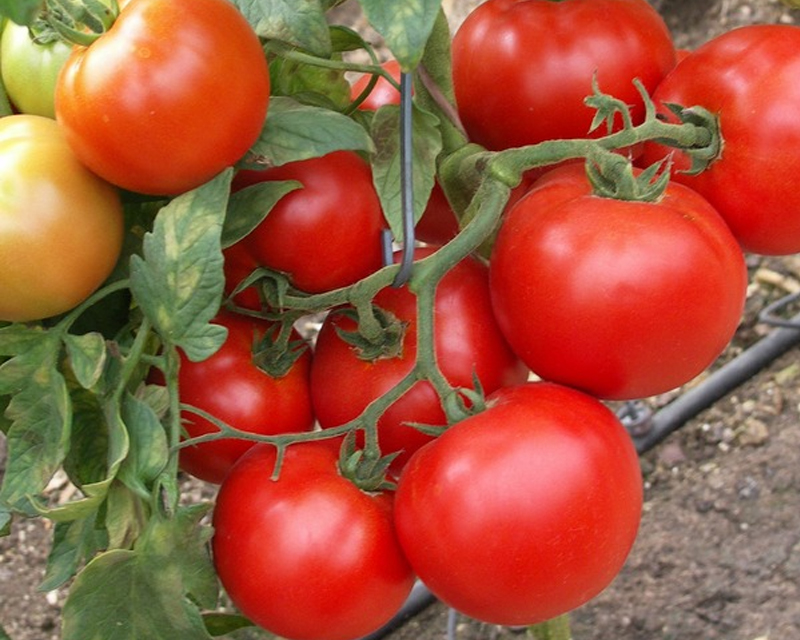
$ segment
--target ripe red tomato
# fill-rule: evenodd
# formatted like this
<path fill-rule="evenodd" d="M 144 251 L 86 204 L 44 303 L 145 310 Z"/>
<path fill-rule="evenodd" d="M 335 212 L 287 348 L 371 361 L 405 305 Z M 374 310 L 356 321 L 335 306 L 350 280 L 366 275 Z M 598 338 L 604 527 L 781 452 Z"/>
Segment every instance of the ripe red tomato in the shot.
<path fill-rule="evenodd" d="M 800 251 L 800 193 L 795 186 L 800 168 L 800 122 L 795 113 L 800 100 L 800 27 L 785 25 L 759 25 L 735 29 L 715 38 L 688 55 L 660 85 L 652 97 L 666 117 L 675 118 L 661 103 L 676 103 L 687 107 L 699 105 L 718 115 L 723 142 L 721 155 L 703 172 L 693 177 L 679 171 L 689 167 L 689 159 L 683 154 L 675 152 L 675 179 L 695 189 L 718 210 L 746 251 L 772 255 L 792 254 Z M 648 143 L 642 161 L 649 164 L 675 150 Z"/>
<path fill-rule="evenodd" d="M 0 270 L 0 321 L 22 322 L 43 319 L 69 311 L 82 302 L 100 286 L 111 273 L 120 255 L 124 231 L 123 209 L 118 190 L 92 173 L 76 158 L 56 121 L 37 115 L 13 115 L 0 118 Z"/>
<path fill-rule="evenodd" d="M 349 640 L 368 634 L 386 623 L 404 604 L 415 578 L 398 544 L 393 523 L 391 494 L 365 493 L 337 472 L 337 451 L 327 443 L 311 442 L 292 445 L 287 449 L 277 481 L 270 478 L 277 458 L 273 446 L 257 445 L 238 462 L 220 488 L 213 517 L 214 535 L 212 542 L 214 561 L 219 578 L 234 604 L 252 621 L 279 636 L 299 640 Z"/>
<path fill-rule="evenodd" d="M 592 94 L 592 77 L 596 75 L 601 90 L 631 105 L 634 119 L 639 122 L 644 114 L 643 102 L 633 83 L 637 77 L 651 93 L 675 63 L 675 49 L 667 26 L 653 7 L 644 0 L 489 0 L 472 11 L 453 38 L 453 81 L 461 119 L 472 140 L 493 150 L 538 143 L 544 140 L 586 136 L 595 112 L 584 104 L 584 98 Z"/>
<path fill-rule="evenodd" d="M 603 398 L 626 399 L 650 396 L 675 388 L 699 374 L 720 354 L 734 334 L 740 320 L 746 294 L 747 274 L 743 254 L 723 220 L 699 194 L 674 182 L 656 203 L 624 201 L 594 196 L 582 165 L 573 163 L 545 175 L 505 217 L 495 245 L 490 265 L 492 298 L 499 325 L 515 352 L 539 377 L 572 386 Z"/>
<path fill-rule="evenodd" d="M 373 184 L 369 164 L 353 151 L 337 151 L 321 157 L 290 163 L 261 171 L 242 170 L 234 178 L 234 189 L 240 189 L 259 182 L 271 180 L 298 180 L 304 187 L 291 192 L 280 199 L 260 225 L 243 240 L 258 265 L 287 273 L 293 286 L 310 293 L 318 293 L 350 285 L 382 268 L 381 233 L 386 226 L 381 205 Z"/>
<path fill-rule="evenodd" d="M 338 331 L 354 331 L 357 327 L 355 319 L 334 311 L 325 321 L 317 338 L 311 375 L 312 399 L 316 417 L 323 428 L 338 426 L 355 418 L 373 401 L 398 383 L 414 366 L 417 350 L 417 325 L 416 298 L 406 287 L 390 288 L 380 291 L 374 300 L 376 305 L 406 323 L 401 354 L 395 357 L 384 357 L 371 361 L 362 360 L 353 347 L 341 338 Z M 473 389 L 473 375 L 477 375 L 485 392 L 489 393 L 502 386 L 519 383 L 527 378 L 528 371 L 511 351 L 498 329 L 491 307 L 486 266 L 475 258 L 468 258 L 457 265 L 441 280 L 436 293 L 435 347 L 437 360 L 443 374 L 452 385 Z M 429 382 L 419 382 L 389 408 L 378 421 L 381 453 L 403 452 L 394 460 L 393 470 L 398 471 L 413 452 L 433 438 L 411 427 L 408 423 L 445 426 L 446 419 L 438 396 Z M 434 253 L 434 247 L 416 250 L 415 260 Z"/>
<path fill-rule="evenodd" d="M 302 354 L 286 375 L 275 379 L 259 368 L 253 357 L 254 340 L 262 337 L 270 325 L 257 319 L 221 311 L 213 322 L 229 329 L 226 341 L 214 355 L 200 362 L 192 362 L 181 355 L 178 383 L 182 402 L 203 410 L 237 429 L 265 435 L 306 431 L 313 427 L 314 421 L 309 391 L 310 351 Z M 180 465 L 183 470 L 198 478 L 211 483 L 220 483 L 238 458 L 254 445 L 254 441 L 231 438 L 225 438 L 183 448 L 180 452 Z M 218 428 L 209 421 L 189 411 L 183 411 L 182 416 L 186 436 L 191 437 L 217 432 Z M 154 373 L 151 381 L 163 384 L 163 377 Z"/>
<path fill-rule="evenodd" d="M 87 48 L 77 46 L 63 68 L 56 86 L 56 116 L 77 156 L 94 172 L 124 189 L 148 194 L 173 195 L 197 187 L 240 159 L 260 135 L 267 111 L 270 88 L 268 66 L 258 37 L 234 4 L 226 0 L 132 0 L 125 5 L 111 29 Z"/>
<path fill-rule="evenodd" d="M 243 242 L 237 242 L 223 250 L 225 283 L 225 295 L 231 295 L 234 291 L 258 266 Z M 262 309 L 262 301 L 258 291 L 255 287 L 249 287 L 236 294 L 233 299 L 234 303 L 242 308 L 257 311 Z"/>
<path fill-rule="evenodd" d="M 582 605 L 605 588 L 620 571 L 636 537 L 642 508 L 642 485 L 638 457 L 628 435 L 613 413 L 597 400 L 578 391 L 550 383 L 529 383 L 499 390 L 488 399 L 488 409 L 451 427 L 438 439 L 419 450 L 408 463 L 400 479 L 395 502 L 396 528 L 401 545 L 417 575 L 443 602 L 476 619 L 503 625 L 528 625 L 548 620 Z"/>
<path fill-rule="evenodd" d="M 365 99 L 359 104 L 359 109 L 367 111 L 374 111 L 386 104 L 400 104 L 400 93 L 396 86 L 383 77 L 379 77 L 373 88 Z M 372 77 L 371 75 L 366 74 L 356 79 L 351 88 L 351 99 L 356 99 L 367 87 Z M 394 60 L 389 60 L 381 65 L 399 84 L 401 72 L 399 61 Z"/>

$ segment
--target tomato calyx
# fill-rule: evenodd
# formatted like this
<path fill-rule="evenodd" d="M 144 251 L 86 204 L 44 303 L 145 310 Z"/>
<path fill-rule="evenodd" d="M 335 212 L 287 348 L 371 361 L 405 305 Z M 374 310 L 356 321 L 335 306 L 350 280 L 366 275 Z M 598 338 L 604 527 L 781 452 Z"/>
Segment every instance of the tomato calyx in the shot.
<path fill-rule="evenodd" d="M 348 317 L 358 323 L 357 329 L 353 331 L 344 330 L 337 326 L 336 331 L 342 340 L 354 347 L 360 359 L 367 361 L 396 358 L 402 356 L 404 339 L 408 323 L 402 321 L 390 312 L 370 303 L 360 313 L 358 309 L 350 308 L 344 308 L 334 311 Z"/>
<path fill-rule="evenodd" d="M 339 470 L 342 476 L 348 479 L 363 491 L 370 493 L 396 489 L 395 483 L 387 479 L 387 474 L 392 463 L 399 454 L 398 452 L 382 456 L 378 453 L 356 448 L 356 442 L 355 431 L 350 431 L 345 437 L 340 450 L 339 461 Z"/>
<path fill-rule="evenodd" d="M 44 12 L 44 19 L 52 29 L 60 38 L 68 43 L 84 46 L 88 46 L 109 30 L 121 11 L 117 0 L 109 0 L 107 5 L 100 0 L 71 0 L 67 2 L 56 0 L 47 0 Z"/>
<path fill-rule="evenodd" d="M 273 378 L 280 378 L 285 376 L 308 348 L 308 344 L 302 339 L 297 338 L 291 322 L 278 323 L 270 327 L 263 336 L 255 336 L 253 348 L 253 364 Z"/>
<path fill-rule="evenodd" d="M 588 178 L 592 186 L 595 196 L 627 201 L 656 202 L 661 198 L 669 184 L 671 162 L 667 160 L 656 163 L 641 172 L 636 172 L 630 160 L 617 153 L 601 150 L 597 150 L 588 156 L 585 164 Z"/>

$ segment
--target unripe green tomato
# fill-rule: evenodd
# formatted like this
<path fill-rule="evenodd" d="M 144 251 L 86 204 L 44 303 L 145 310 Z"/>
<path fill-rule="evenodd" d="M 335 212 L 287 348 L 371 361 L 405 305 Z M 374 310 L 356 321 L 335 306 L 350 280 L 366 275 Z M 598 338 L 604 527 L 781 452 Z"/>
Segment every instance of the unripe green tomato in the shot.
<path fill-rule="evenodd" d="M 54 118 L 54 89 L 58 75 L 71 51 L 71 46 L 60 40 L 54 40 L 45 44 L 39 44 L 33 40 L 28 27 L 17 24 L 9 20 L 3 29 L 0 41 L 0 73 L 9 98 L 19 112 L 29 114 Z"/>

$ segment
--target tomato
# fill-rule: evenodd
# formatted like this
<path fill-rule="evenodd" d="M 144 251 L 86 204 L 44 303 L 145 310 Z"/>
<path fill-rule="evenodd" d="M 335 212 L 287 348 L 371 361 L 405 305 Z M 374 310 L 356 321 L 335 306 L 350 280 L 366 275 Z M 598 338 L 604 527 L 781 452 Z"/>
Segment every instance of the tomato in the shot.
<path fill-rule="evenodd" d="M 601 90 L 631 105 L 634 121 L 640 121 L 644 115 L 643 101 L 632 81 L 637 77 L 650 93 L 675 64 L 675 49 L 667 26 L 654 8 L 645 0 L 489 0 L 472 11 L 455 34 L 452 45 L 453 79 L 460 117 L 472 140 L 493 150 L 538 143 L 548 139 L 586 137 L 595 112 L 584 104 L 584 98 L 592 94 L 592 79 L 595 74 Z"/>
<path fill-rule="evenodd" d="M 498 234 L 490 265 L 492 300 L 499 325 L 515 352 L 541 378 L 576 387 L 604 399 L 631 399 L 662 393 L 685 383 L 703 371 L 720 354 L 734 334 L 742 314 L 747 285 L 747 273 L 743 254 L 723 220 L 705 199 L 683 185 L 672 183 L 657 202 L 634 202 L 594 196 L 582 165 L 574 163 L 545 175 L 507 215 Z"/>
<path fill-rule="evenodd" d="M 355 349 L 341 338 L 339 331 L 355 331 L 356 323 L 353 318 L 335 311 L 326 318 L 317 339 L 311 377 L 313 404 L 318 421 L 323 428 L 337 426 L 357 417 L 367 405 L 397 384 L 414 367 L 417 350 L 417 325 L 416 298 L 406 287 L 383 289 L 374 299 L 375 304 L 406 324 L 401 352 L 393 357 L 381 357 L 371 361 L 361 359 Z M 468 258 L 457 265 L 443 278 L 437 288 L 435 304 L 435 347 L 437 360 L 443 374 L 452 385 L 465 388 L 474 388 L 473 374 L 477 376 L 487 394 L 504 385 L 515 384 L 527 379 L 528 371 L 511 351 L 498 329 L 491 307 L 486 266 L 475 258 Z M 438 426 L 446 426 L 446 418 L 437 394 L 429 382 L 418 382 L 383 414 L 378 424 L 382 454 L 401 452 L 392 465 L 396 473 L 413 452 L 433 438 L 407 424 L 414 423 Z M 434 252 L 434 247 L 416 250 L 415 259 L 420 259 Z"/>
<path fill-rule="evenodd" d="M 96 290 L 111 273 L 120 255 L 124 230 L 122 206 L 118 191 L 92 173 L 75 157 L 56 122 L 45 117 L 32 115 L 12 115 L 0 119 L 0 257 L 0 320 L 21 322 L 46 318 L 71 310 Z"/>
<path fill-rule="evenodd" d="M 628 434 L 611 411 L 593 397 L 559 385 L 538 382 L 501 389 L 488 398 L 488 409 L 452 426 L 443 435 L 414 454 L 400 478 L 395 503 L 396 528 L 401 545 L 417 575 L 441 601 L 474 618 L 498 625 L 528 625 L 548 620 L 576 608 L 602 591 L 620 571 L 634 542 L 640 521 L 643 495 L 639 461 Z"/>
<path fill-rule="evenodd" d="M 382 267 L 381 233 L 385 226 L 382 208 L 372 180 L 371 170 L 368 163 L 353 151 L 337 151 L 324 156 L 290 163 L 261 171 L 242 170 L 234 178 L 234 190 L 264 181 L 273 180 L 298 180 L 304 188 L 290 192 L 278 201 L 261 224 L 244 239 L 257 265 L 286 273 L 294 287 L 310 293 L 318 293 L 350 285 Z"/>
<path fill-rule="evenodd" d="M 71 52 L 71 47 L 61 40 L 55 40 L 42 44 L 34 41 L 32 32 L 25 26 L 19 25 L 9 20 L 3 28 L 0 43 L 0 73 L 9 98 L 19 112 L 55 118 L 54 96 L 57 77 Z"/>
<path fill-rule="evenodd" d="M 231 295 L 236 289 L 258 266 L 243 242 L 237 242 L 223 250 L 225 283 L 225 295 Z M 262 306 L 261 298 L 256 287 L 248 287 L 235 295 L 232 301 L 241 308 L 257 311 L 261 310 Z"/>
<path fill-rule="evenodd" d="M 226 0 L 132 0 L 125 5 L 112 27 L 89 47 L 77 47 L 64 66 L 56 87 L 56 116 L 76 154 L 88 167 L 109 181 L 133 192 L 171 196 L 197 187 L 240 159 L 259 136 L 266 116 L 270 87 L 267 63 L 258 37 L 233 3 Z"/>
<path fill-rule="evenodd" d="M 284 377 L 272 377 L 260 368 L 254 360 L 253 345 L 255 340 L 262 337 L 271 325 L 256 319 L 223 311 L 212 321 L 229 329 L 226 341 L 214 355 L 200 362 L 189 361 L 182 354 L 178 379 L 181 402 L 203 410 L 235 428 L 248 432 L 269 435 L 311 430 L 314 422 L 309 389 L 310 352 L 303 353 Z M 180 465 L 183 470 L 207 482 L 220 483 L 233 465 L 255 442 L 250 440 L 224 438 L 180 449 Z M 185 411 L 181 414 L 187 437 L 194 437 L 219 431 L 211 422 L 190 411 Z M 163 385 L 163 377 L 156 374 L 152 381 Z"/>
<path fill-rule="evenodd" d="M 800 100 L 800 86 L 797 81 L 800 70 L 800 27 L 785 25 L 764 25 L 738 28 L 715 38 L 688 55 L 658 87 L 652 98 L 666 117 L 675 118 L 662 104 L 675 103 L 688 107 L 699 105 L 718 115 L 723 143 L 721 154 L 704 172 L 692 177 L 680 171 L 689 167 L 689 160 L 683 153 L 648 143 L 643 161 L 648 164 L 670 153 L 675 153 L 674 178 L 698 191 L 718 210 L 746 251 L 772 255 L 792 254 L 800 251 L 800 194 L 794 185 L 800 168 L 800 121 L 793 115 Z"/>
<path fill-rule="evenodd" d="M 349 640 L 377 630 L 401 608 L 413 586 L 414 576 L 398 544 L 393 523 L 391 494 L 364 492 L 337 472 L 337 451 L 327 443 L 311 442 L 292 445 L 287 449 L 277 481 L 271 478 L 276 458 L 275 449 L 268 445 L 257 445 L 237 463 L 221 487 L 214 512 L 213 558 L 220 580 L 234 604 L 252 621 L 279 636 L 299 640 Z"/>
<path fill-rule="evenodd" d="M 400 93 L 396 86 L 395 86 L 385 78 L 381 76 L 376 82 L 373 88 L 358 108 L 365 111 L 374 111 L 386 104 L 400 104 Z M 372 78 L 371 74 L 366 74 L 356 79 L 351 88 L 351 99 L 355 99 L 365 90 Z M 401 72 L 399 61 L 394 60 L 390 60 L 381 65 L 399 84 Z"/>

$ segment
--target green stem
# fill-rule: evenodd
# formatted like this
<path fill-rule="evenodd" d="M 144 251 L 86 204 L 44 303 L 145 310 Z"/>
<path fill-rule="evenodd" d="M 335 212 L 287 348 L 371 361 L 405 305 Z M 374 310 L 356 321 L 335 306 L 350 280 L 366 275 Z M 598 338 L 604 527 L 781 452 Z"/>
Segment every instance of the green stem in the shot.
<path fill-rule="evenodd" d="M 529 634 L 537 640 L 572 640 L 570 624 L 569 614 L 565 614 L 556 618 L 533 626 L 529 628 Z"/>

